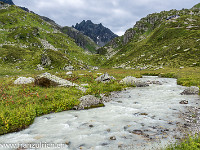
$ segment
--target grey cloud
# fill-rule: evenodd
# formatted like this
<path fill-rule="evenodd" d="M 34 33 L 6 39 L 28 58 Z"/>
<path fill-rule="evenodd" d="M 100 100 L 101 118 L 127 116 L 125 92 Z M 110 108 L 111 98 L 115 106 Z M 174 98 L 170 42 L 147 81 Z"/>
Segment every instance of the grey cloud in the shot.
<path fill-rule="evenodd" d="M 114 32 L 121 35 L 123 33 L 129 28 L 133 27 L 136 21 L 145 16 L 151 13 L 159 12 L 163 10 L 179 9 L 186 8 L 190 8 L 195 4 L 199 3 L 199 0 L 168 0 L 166 1 L 160 0 L 104 0 L 48 0 L 12 0 L 17 5 L 26 7 L 38 14 L 49 17 L 54 20 L 59 24 L 63 26 L 70 26 L 80 22 L 83 20 L 91 20 L 95 23 L 101 23 L 105 26 L 109 28 Z"/>

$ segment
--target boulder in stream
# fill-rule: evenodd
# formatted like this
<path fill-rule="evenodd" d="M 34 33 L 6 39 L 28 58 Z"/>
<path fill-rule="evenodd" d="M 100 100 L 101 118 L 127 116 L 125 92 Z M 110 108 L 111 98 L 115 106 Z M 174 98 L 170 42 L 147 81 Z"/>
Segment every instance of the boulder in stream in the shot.
<path fill-rule="evenodd" d="M 114 136 L 110 137 L 110 140 L 116 140 L 116 138 L 117 137 Z"/>
<path fill-rule="evenodd" d="M 182 104 L 188 104 L 188 101 L 184 100 L 183 100 L 178 103 Z"/>
<path fill-rule="evenodd" d="M 78 100 L 80 101 L 79 105 L 74 107 L 75 110 L 81 110 L 85 109 L 94 108 L 102 106 L 104 106 L 104 105 L 101 99 L 96 97 L 92 95 L 87 95 L 82 97 Z"/>
<path fill-rule="evenodd" d="M 133 130 L 132 132 L 133 134 L 142 135 L 144 134 L 142 130 Z"/>
<path fill-rule="evenodd" d="M 199 93 L 199 87 L 193 86 L 189 87 L 188 87 L 180 94 L 183 95 L 198 95 Z"/>

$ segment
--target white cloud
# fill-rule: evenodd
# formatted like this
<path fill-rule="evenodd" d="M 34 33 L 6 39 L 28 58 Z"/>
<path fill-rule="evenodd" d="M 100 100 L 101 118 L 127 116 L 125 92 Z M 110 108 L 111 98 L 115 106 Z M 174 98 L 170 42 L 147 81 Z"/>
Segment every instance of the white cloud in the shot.
<path fill-rule="evenodd" d="M 101 23 L 105 26 L 111 29 L 115 33 L 120 35 L 126 31 L 129 28 L 133 27 L 136 21 L 137 21 L 142 17 L 144 17 L 150 13 L 159 12 L 163 10 L 190 8 L 195 4 L 199 3 L 199 0 L 167 0 L 168 1 L 160 0 L 139 0 L 141 1 L 135 0 L 12 0 L 17 5 L 26 7 L 40 15 L 46 16 L 54 20 L 59 24 L 63 26 L 70 26 L 80 22 L 83 20 L 91 20 L 95 23 Z"/>

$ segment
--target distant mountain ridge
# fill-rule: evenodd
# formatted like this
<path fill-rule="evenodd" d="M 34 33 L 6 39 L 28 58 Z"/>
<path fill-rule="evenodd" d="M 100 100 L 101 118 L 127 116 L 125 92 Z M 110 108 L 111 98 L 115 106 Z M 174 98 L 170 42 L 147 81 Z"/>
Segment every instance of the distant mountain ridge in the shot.
<path fill-rule="evenodd" d="M 83 20 L 79 25 L 78 22 L 75 26 L 71 26 L 81 32 L 87 36 L 89 36 L 97 45 L 102 46 L 103 46 L 109 42 L 116 37 L 119 37 L 115 34 L 109 29 L 105 27 L 100 23 L 101 24 L 95 24 L 90 20 L 86 20 L 88 21 Z"/>

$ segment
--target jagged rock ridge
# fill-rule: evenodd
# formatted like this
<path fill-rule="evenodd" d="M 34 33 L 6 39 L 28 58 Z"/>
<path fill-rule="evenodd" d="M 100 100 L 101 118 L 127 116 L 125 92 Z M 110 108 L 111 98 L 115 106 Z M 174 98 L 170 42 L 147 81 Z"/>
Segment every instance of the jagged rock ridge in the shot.
<path fill-rule="evenodd" d="M 116 37 L 118 36 L 115 34 L 109 29 L 105 27 L 100 23 L 101 24 L 95 24 L 91 22 L 93 21 L 89 20 L 86 20 L 88 21 L 83 20 L 79 25 L 78 22 L 75 26 L 71 26 L 74 28 L 80 31 L 84 34 L 88 36 L 96 43 L 100 46 L 103 46 Z"/>

